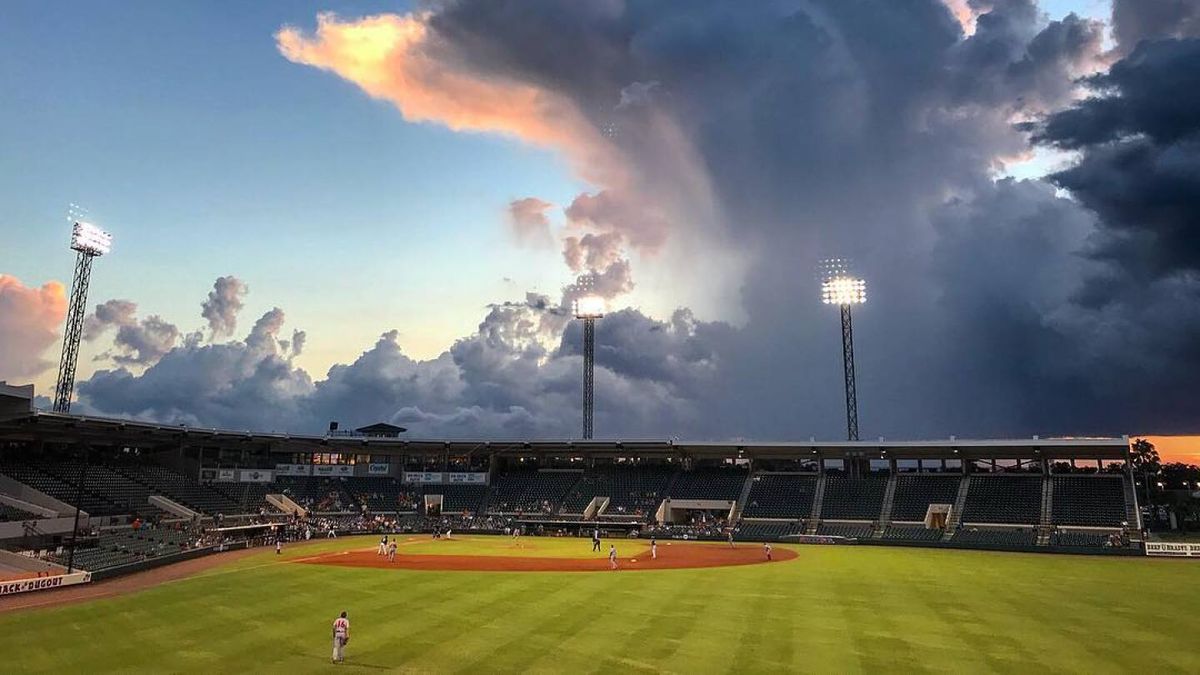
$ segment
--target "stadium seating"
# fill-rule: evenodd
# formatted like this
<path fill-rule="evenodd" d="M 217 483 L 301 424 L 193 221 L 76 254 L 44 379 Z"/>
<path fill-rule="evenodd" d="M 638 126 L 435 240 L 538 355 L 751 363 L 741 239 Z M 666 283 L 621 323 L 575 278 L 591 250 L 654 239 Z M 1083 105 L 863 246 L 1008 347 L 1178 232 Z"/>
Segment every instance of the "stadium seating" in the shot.
<path fill-rule="evenodd" d="M 428 495 L 440 494 L 444 498 L 441 509 L 443 514 L 456 514 L 467 512 L 474 514 L 480 512 L 486 494 L 488 490 L 486 485 L 474 484 L 443 484 L 425 486 L 424 493 Z"/>
<path fill-rule="evenodd" d="M 348 491 L 344 479 L 320 477 L 289 477 L 281 476 L 276 479 L 276 487 L 306 509 L 321 513 L 340 513 L 358 511 L 360 507 L 352 494 Z"/>
<path fill-rule="evenodd" d="M 1011 546 L 1034 546 L 1037 541 L 1037 531 L 1032 528 L 986 528 L 964 527 L 955 533 L 952 539 L 955 544 L 976 545 L 983 545 L 1000 547 Z"/>
<path fill-rule="evenodd" d="M 806 518 L 810 516 L 817 478 L 811 475 L 789 474 L 768 474 L 755 475 L 742 515 L 748 518 Z"/>
<path fill-rule="evenodd" d="M 354 477 L 342 479 L 342 485 L 360 505 L 365 506 L 370 512 L 411 512 L 419 510 L 422 500 L 422 493 L 419 487 L 407 485 L 393 478 L 381 477 Z"/>
<path fill-rule="evenodd" d="M 92 542 L 93 546 L 82 546 L 75 551 L 73 563 L 75 567 L 92 572 L 108 568 L 129 564 L 150 558 L 166 556 L 180 553 L 188 548 L 188 536 L 182 531 L 161 528 L 136 530 L 130 529 L 115 530 L 103 533 Z M 51 559 L 60 564 L 66 564 L 70 556 L 65 549 L 60 553 L 52 555 Z"/>
<path fill-rule="evenodd" d="M 577 484 L 566 495 L 562 512 L 567 513 L 581 513 L 595 496 L 609 497 L 610 501 L 605 513 L 609 516 L 624 517 L 643 516 L 653 513 L 662 500 L 662 495 L 674 473 L 674 468 L 666 465 L 653 465 L 635 466 L 611 465 L 586 470 Z"/>
<path fill-rule="evenodd" d="M 673 499 L 702 499 L 736 501 L 740 497 L 748 472 L 735 468 L 699 468 L 679 473 L 667 492 L 667 496 Z"/>
<path fill-rule="evenodd" d="M 803 523 L 799 521 L 759 520 L 742 520 L 735 530 L 735 539 L 743 541 L 777 541 L 789 536 L 799 535 L 803 532 Z"/>
<path fill-rule="evenodd" d="M 486 511 L 496 513 L 555 513 L 583 474 L 579 471 L 571 471 L 517 469 L 499 473 L 495 478 Z"/>
<path fill-rule="evenodd" d="M 873 534 L 874 524 L 852 523 L 828 523 L 822 522 L 818 527 L 817 534 L 828 536 L 837 536 L 851 538 L 868 538 Z"/>
<path fill-rule="evenodd" d="M 1040 475 L 977 475 L 972 476 L 961 520 L 968 523 L 992 523 L 1035 524 L 1040 521 L 1043 479 Z"/>
<path fill-rule="evenodd" d="M 5 503 L 0 502 L 0 522 L 15 521 L 23 521 L 40 518 L 40 516 L 23 510 Z"/>
<path fill-rule="evenodd" d="M 931 542 L 938 541 L 942 539 L 944 533 L 943 529 L 926 528 L 923 526 L 915 526 L 891 525 L 886 528 L 881 539 L 895 541 L 908 541 Z"/>
<path fill-rule="evenodd" d="M 877 520 L 881 513 L 884 494 L 887 486 L 887 479 L 882 477 L 854 478 L 839 476 L 827 476 L 821 514 L 822 519 Z"/>
<path fill-rule="evenodd" d="M 232 514 L 240 512 L 244 509 L 234 500 L 209 487 L 164 467 L 149 465 L 127 465 L 114 468 L 124 475 L 150 488 L 154 494 L 159 494 L 196 511 L 207 514 Z"/>
<path fill-rule="evenodd" d="M 128 513 L 128 511 L 106 499 L 85 490 L 81 496 L 78 487 L 55 475 L 47 472 L 41 467 L 49 466 L 42 462 L 37 466 L 31 463 L 6 463 L 0 470 L 5 475 L 49 496 L 73 506 L 77 506 L 91 515 L 115 515 Z"/>
<path fill-rule="evenodd" d="M 1121 476 L 1053 476 L 1052 521 L 1058 525 L 1095 526 L 1109 526 L 1120 527 L 1126 518 L 1123 483 Z"/>
<path fill-rule="evenodd" d="M 897 476 L 890 520 L 895 521 L 923 522 L 930 504 L 954 504 L 962 477 L 956 475 L 936 474 L 909 474 Z"/>

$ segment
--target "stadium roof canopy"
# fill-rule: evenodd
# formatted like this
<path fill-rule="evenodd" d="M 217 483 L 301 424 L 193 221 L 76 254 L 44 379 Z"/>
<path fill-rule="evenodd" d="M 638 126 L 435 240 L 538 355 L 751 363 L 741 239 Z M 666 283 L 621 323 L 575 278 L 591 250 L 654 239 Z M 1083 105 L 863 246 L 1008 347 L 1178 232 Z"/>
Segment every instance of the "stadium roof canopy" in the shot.
<path fill-rule="evenodd" d="M 83 446 L 106 450 L 133 447 L 148 451 L 174 450 L 183 447 L 219 448 L 284 453 L 352 453 L 378 455 L 480 455 L 525 456 L 660 457 L 823 458 L 910 459 L 1093 459 L 1126 460 L 1129 438 L 1039 438 L 984 440 L 949 439 L 910 441 L 755 441 L 613 440 L 537 439 L 523 440 L 473 439 L 458 440 L 422 439 L 371 436 L 316 435 L 212 429 L 129 420 L 34 411 L 0 418 L 0 441 Z"/>

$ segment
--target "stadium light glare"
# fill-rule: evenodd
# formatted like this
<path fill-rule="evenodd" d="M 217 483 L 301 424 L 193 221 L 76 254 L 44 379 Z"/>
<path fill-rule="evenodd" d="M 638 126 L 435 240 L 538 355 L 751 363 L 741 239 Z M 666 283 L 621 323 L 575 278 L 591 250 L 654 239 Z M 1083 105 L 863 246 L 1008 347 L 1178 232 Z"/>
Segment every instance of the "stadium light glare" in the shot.
<path fill-rule="evenodd" d="M 846 276 L 840 276 L 825 281 L 822 285 L 822 300 L 824 304 L 837 305 L 849 305 L 865 303 L 866 297 L 865 288 L 866 284 L 864 280 Z"/>
<path fill-rule="evenodd" d="M 574 309 L 575 317 L 579 319 L 588 319 L 603 318 L 605 310 L 605 302 L 603 298 L 598 296 L 584 296 L 574 300 Z"/>
<path fill-rule="evenodd" d="M 112 238 L 111 234 L 90 223 L 83 221 L 75 221 L 73 228 L 70 248 L 82 253 L 93 256 L 101 256 L 111 252 Z"/>

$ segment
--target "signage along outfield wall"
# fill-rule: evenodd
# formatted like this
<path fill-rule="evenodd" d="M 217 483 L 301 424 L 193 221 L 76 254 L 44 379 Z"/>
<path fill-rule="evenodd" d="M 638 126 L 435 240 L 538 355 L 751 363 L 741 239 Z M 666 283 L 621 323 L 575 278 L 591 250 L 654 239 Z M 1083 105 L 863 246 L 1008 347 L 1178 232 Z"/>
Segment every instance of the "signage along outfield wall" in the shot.
<path fill-rule="evenodd" d="M 6 582 L 0 582 L 0 596 L 57 588 L 91 582 L 91 572 L 76 572 L 76 573 L 45 577 L 25 579 Z"/>
<path fill-rule="evenodd" d="M 1196 558 L 1200 559 L 1200 543 L 1144 542 L 1146 556 L 1183 557 Z"/>
<path fill-rule="evenodd" d="M 482 472 L 463 472 L 461 473 L 449 473 L 447 482 L 452 483 L 486 484 L 487 474 Z"/>
<path fill-rule="evenodd" d="M 354 467 L 350 465 L 315 465 L 313 468 L 313 475 L 318 476 L 328 476 L 332 477 L 341 476 L 353 476 L 354 472 Z"/>
<path fill-rule="evenodd" d="M 368 467 L 368 475 L 386 475 L 390 473 L 390 464 L 384 463 L 370 463 Z"/>
<path fill-rule="evenodd" d="M 434 484 L 441 484 L 443 481 L 443 474 L 439 472 L 404 472 L 404 482 L 409 483 Z"/>

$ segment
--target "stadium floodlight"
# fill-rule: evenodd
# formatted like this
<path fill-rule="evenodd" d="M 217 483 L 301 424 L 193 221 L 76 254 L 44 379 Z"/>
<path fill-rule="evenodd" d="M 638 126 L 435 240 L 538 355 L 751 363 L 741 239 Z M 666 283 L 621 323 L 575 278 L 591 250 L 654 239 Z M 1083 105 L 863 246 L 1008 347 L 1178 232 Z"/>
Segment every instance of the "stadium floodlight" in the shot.
<path fill-rule="evenodd" d="M 74 223 L 72 234 L 71 246 L 73 250 L 93 256 L 101 256 L 111 252 L 112 235 L 90 223 L 82 221 L 78 221 Z"/>
<path fill-rule="evenodd" d="M 77 251 L 77 256 L 69 306 L 64 332 L 63 345 L 53 407 L 54 412 L 68 413 L 70 409 L 80 342 L 85 318 L 92 263 L 93 259 L 111 252 L 112 235 L 89 222 L 72 218 L 73 224 L 70 248 Z M 72 204 L 72 217 L 78 207 Z"/>
<path fill-rule="evenodd" d="M 854 356 L 851 306 L 866 303 L 866 281 L 851 274 L 850 262 L 845 259 L 836 258 L 822 261 L 820 267 L 822 273 L 821 296 L 823 304 L 839 306 L 841 317 L 842 343 L 847 423 L 847 438 L 851 441 L 859 441 L 856 387 L 856 374 Z"/>
<path fill-rule="evenodd" d="M 825 304 L 838 305 L 849 305 L 865 303 L 866 299 L 865 287 L 867 283 L 863 280 L 851 277 L 838 277 L 825 281 L 822 285 L 822 300 Z"/>
<path fill-rule="evenodd" d="M 594 319 L 603 317 L 605 310 L 605 303 L 604 298 L 597 296 L 585 296 L 579 298 L 574 301 L 574 309 L 575 317 L 579 319 Z"/>
<path fill-rule="evenodd" d="M 594 372 L 595 350 L 595 321 L 604 316 L 605 308 L 604 298 L 594 295 L 585 295 L 574 300 L 574 313 L 576 318 L 584 321 L 583 405 L 583 439 L 588 440 L 593 439 L 594 425 Z"/>

